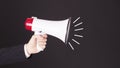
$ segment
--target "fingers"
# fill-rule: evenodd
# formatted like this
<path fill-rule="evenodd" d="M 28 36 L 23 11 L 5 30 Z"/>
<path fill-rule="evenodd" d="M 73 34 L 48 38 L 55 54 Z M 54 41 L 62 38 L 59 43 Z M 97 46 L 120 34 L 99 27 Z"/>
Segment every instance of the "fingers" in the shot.
<path fill-rule="evenodd" d="M 43 36 L 42 34 L 43 38 L 47 38 L 47 34 L 43 34 Z"/>
<path fill-rule="evenodd" d="M 46 42 L 47 40 L 47 35 L 45 34 L 43 35 L 37 35 L 37 41 L 40 42 Z"/>
<path fill-rule="evenodd" d="M 47 36 L 46 34 L 42 35 L 37 35 L 37 45 L 39 46 L 44 50 L 46 46 Z"/>
<path fill-rule="evenodd" d="M 36 40 L 41 41 L 45 41 L 46 43 L 47 39 L 47 35 L 45 34 L 41 35 L 33 35 L 30 40 L 31 41 Z"/>

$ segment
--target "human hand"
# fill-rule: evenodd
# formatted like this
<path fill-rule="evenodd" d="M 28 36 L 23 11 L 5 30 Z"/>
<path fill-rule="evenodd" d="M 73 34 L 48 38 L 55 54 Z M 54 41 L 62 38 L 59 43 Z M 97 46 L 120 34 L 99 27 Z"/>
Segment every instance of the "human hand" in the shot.
<path fill-rule="evenodd" d="M 29 55 L 38 53 L 46 48 L 47 35 L 45 34 L 41 35 L 33 35 L 30 40 L 26 45 L 26 49 Z M 36 47 L 39 46 L 39 49 Z"/>

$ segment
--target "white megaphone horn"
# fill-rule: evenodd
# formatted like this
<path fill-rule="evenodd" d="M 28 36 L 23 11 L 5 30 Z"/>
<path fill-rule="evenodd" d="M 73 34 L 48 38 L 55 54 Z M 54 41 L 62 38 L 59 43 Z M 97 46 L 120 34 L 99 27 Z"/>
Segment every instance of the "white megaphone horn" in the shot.
<path fill-rule="evenodd" d="M 36 35 L 37 34 L 42 33 L 47 33 L 45 34 L 51 35 L 58 38 L 64 42 L 66 45 L 68 41 L 69 32 L 70 28 L 70 21 L 71 23 L 70 18 L 63 20 L 49 20 L 39 19 L 36 17 L 30 17 L 32 18 L 27 18 L 25 22 L 25 28 L 28 30 L 34 31 Z"/>

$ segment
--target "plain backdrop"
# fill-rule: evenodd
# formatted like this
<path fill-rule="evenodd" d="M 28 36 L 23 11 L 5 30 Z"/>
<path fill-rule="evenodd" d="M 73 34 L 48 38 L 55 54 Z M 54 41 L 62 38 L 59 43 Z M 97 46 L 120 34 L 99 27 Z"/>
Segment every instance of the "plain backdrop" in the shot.
<path fill-rule="evenodd" d="M 62 42 L 57 39 L 53 37 L 49 36 L 48 45 L 49 45 L 53 45 L 51 47 L 49 46 L 48 47 L 44 53 L 46 52 L 46 55 L 41 56 L 41 58 L 42 62 L 46 57 L 46 60 L 42 63 L 41 64 L 44 68 L 46 68 L 51 65 L 50 64 L 60 61 L 60 57 L 65 57 L 61 55 L 63 55 L 64 51 L 66 56 L 66 53 L 68 58 L 67 61 L 69 61 L 65 64 L 70 65 L 67 67 L 76 68 L 119 68 L 120 61 L 119 56 L 120 58 L 119 51 L 120 52 L 119 48 L 120 48 L 119 44 L 120 38 L 119 24 L 120 22 L 120 5 L 119 0 L 0 0 L 0 48 L 7 47 L 15 46 L 19 44 L 22 44 L 27 43 L 33 33 L 24 29 L 24 22 L 27 17 L 36 16 L 39 18 L 46 19 L 54 20 L 65 19 L 69 17 L 73 17 L 73 19 L 75 19 L 80 16 L 81 17 L 83 22 L 84 22 L 83 27 L 85 28 L 83 32 L 79 32 L 85 37 L 82 39 L 77 40 L 82 44 L 80 46 L 76 45 L 76 51 L 71 51 L 68 47 L 68 50 L 61 49 L 65 47 L 63 46 L 57 49 L 57 45 L 64 45 Z M 0 68 L 24 68 L 26 64 L 24 62 L 18 63 L 2 66 Z M 26 65 L 32 64 L 31 62 L 36 62 L 38 58 L 34 59 L 29 61 L 32 61 Z M 53 57 L 52 61 L 51 59 L 48 57 Z M 37 65 L 35 66 L 40 65 L 40 64 L 35 64 Z M 62 68 L 67 68 L 63 66 Z M 32 66 L 26 66 L 28 67 L 26 68 L 30 67 Z M 88 34 L 89 36 L 89 41 L 88 38 Z M 57 62 L 55 65 L 57 66 Z M 60 53 L 60 55 L 57 54 Z M 49 62 L 49 61 L 51 61 L 53 62 Z M 51 68 L 53 67 L 48 67 Z"/>

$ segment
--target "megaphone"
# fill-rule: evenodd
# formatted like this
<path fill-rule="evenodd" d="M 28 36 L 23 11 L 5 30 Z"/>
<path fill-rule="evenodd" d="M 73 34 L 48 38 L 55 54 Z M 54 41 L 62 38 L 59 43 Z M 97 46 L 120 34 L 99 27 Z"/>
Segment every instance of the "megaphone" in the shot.
<path fill-rule="evenodd" d="M 45 33 L 49 35 L 53 36 L 59 39 L 65 43 L 66 45 L 68 41 L 69 32 L 70 28 L 70 18 L 63 20 L 51 20 L 39 19 L 36 17 L 30 17 L 32 18 L 27 18 L 25 22 L 25 28 L 28 30 L 36 32 L 34 33 L 36 34 Z"/>

